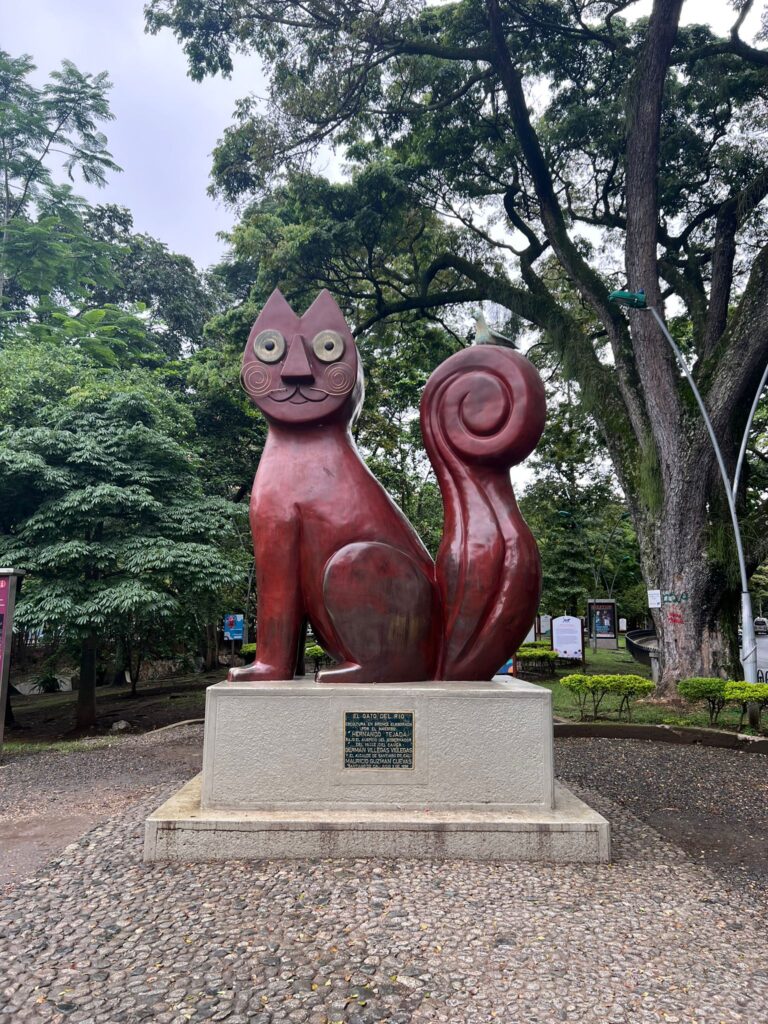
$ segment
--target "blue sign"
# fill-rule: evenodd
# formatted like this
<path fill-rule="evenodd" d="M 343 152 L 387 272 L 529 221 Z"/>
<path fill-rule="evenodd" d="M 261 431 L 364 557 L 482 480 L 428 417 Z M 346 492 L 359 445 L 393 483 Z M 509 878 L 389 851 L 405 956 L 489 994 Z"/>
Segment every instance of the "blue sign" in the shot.
<path fill-rule="evenodd" d="M 241 614 L 230 614 L 224 616 L 223 625 L 224 638 L 227 640 L 243 640 L 244 636 L 244 616 Z"/>

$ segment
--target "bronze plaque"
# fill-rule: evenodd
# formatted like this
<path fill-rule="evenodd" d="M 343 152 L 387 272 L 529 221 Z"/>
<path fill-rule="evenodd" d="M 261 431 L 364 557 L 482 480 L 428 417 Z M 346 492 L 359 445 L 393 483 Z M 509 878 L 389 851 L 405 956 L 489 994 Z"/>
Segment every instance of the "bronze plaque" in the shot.
<path fill-rule="evenodd" d="M 414 769 L 414 711 L 354 711 L 344 713 L 344 767 L 354 769 Z"/>

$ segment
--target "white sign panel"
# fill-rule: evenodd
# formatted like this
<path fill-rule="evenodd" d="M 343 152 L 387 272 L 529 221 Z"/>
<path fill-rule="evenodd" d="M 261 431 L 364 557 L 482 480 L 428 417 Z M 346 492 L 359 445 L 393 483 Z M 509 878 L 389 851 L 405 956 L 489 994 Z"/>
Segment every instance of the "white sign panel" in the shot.
<path fill-rule="evenodd" d="M 535 642 L 536 638 L 535 631 L 535 624 L 531 626 L 531 627 L 523 642 L 526 643 L 530 643 Z"/>
<path fill-rule="evenodd" d="M 661 590 L 647 590 L 648 602 L 648 608 L 662 608 Z"/>
<path fill-rule="evenodd" d="M 562 658 L 583 658 L 583 635 L 581 618 L 571 616 L 561 616 L 552 619 L 551 623 L 553 648 Z"/>
<path fill-rule="evenodd" d="M 540 631 L 542 634 L 550 632 L 551 626 L 551 616 L 544 614 L 540 616 Z"/>
<path fill-rule="evenodd" d="M 626 618 L 619 618 L 619 628 L 620 632 L 627 632 L 627 622 Z"/>

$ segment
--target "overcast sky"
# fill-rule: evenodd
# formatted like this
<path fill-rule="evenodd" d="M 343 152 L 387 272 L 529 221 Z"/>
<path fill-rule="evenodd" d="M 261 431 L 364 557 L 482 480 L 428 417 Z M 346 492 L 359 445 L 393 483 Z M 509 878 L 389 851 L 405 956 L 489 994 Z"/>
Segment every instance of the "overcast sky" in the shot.
<path fill-rule="evenodd" d="M 127 206 L 134 215 L 136 230 L 147 232 L 167 243 L 174 250 L 192 256 L 202 267 L 215 261 L 224 250 L 215 233 L 232 225 L 232 213 L 206 195 L 212 150 L 230 120 L 236 98 L 251 92 L 265 92 L 256 59 L 241 59 L 231 80 L 217 78 L 194 84 L 186 75 L 186 61 L 180 46 L 169 32 L 150 37 L 143 32 L 143 0 L 0 0 L 0 46 L 15 56 L 28 52 L 38 65 L 37 82 L 41 82 L 66 57 L 86 72 L 108 71 L 112 81 L 111 106 L 116 119 L 105 127 L 111 151 L 124 173 L 112 175 L 105 190 L 91 190 L 78 182 L 75 189 L 92 201 L 112 202 Z M 683 21 L 707 20 L 724 32 L 735 17 L 727 0 L 687 0 Z M 760 3 L 743 34 L 758 23 Z"/>
<path fill-rule="evenodd" d="M 167 243 L 174 250 L 189 255 L 203 266 L 215 261 L 223 250 L 215 233 L 232 225 L 232 213 L 206 195 L 213 148 L 231 118 L 235 99 L 251 91 L 263 92 L 256 61 L 243 61 L 231 80 L 217 78 L 196 84 L 186 76 L 186 61 L 181 48 L 169 31 L 153 37 L 143 31 L 143 0 L 0 0 L 0 46 L 15 56 L 28 52 L 37 64 L 36 85 L 67 57 L 81 70 L 95 73 L 106 69 L 114 86 L 110 95 L 115 120 L 105 126 L 112 154 L 124 172 L 112 175 L 106 189 L 90 189 L 78 180 L 74 188 L 91 201 L 120 203 L 132 210 L 137 230 L 147 232 Z"/>

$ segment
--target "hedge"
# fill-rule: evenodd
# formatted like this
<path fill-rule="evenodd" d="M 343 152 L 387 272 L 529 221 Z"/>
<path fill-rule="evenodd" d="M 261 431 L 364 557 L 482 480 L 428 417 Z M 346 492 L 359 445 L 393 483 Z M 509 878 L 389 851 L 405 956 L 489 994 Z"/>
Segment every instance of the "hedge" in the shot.
<path fill-rule="evenodd" d="M 707 702 L 710 727 L 716 724 L 720 712 L 726 704 L 725 692 L 726 680 L 714 677 L 692 677 L 681 680 L 678 685 L 678 694 L 689 703 Z"/>
<path fill-rule="evenodd" d="M 526 644 L 519 648 L 516 655 L 517 659 L 536 659 L 555 662 L 559 657 L 559 653 L 548 648 L 541 648 L 535 647 L 531 644 Z"/>
<path fill-rule="evenodd" d="M 600 706 L 606 696 L 612 695 L 621 697 L 618 709 L 618 718 L 626 710 L 627 720 L 631 722 L 631 701 L 641 696 L 650 694 L 654 689 L 653 682 L 640 676 L 631 674 L 621 675 L 597 675 L 571 674 L 560 680 L 561 684 L 572 693 L 579 708 L 581 720 L 584 719 L 587 706 L 591 701 L 593 718 L 597 719 Z"/>
<path fill-rule="evenodd" d="M 741 731 L 748 704 L 757 703 L 760 713 L 768 704 L 768 684 L 750 683 L 742 681 L 727 681 L 724 688 L 724 698 L 727 703 L 737 703 L 741 705 L 741 713 L 737 731 Z"/>

